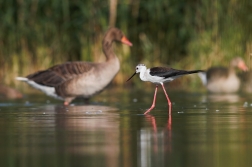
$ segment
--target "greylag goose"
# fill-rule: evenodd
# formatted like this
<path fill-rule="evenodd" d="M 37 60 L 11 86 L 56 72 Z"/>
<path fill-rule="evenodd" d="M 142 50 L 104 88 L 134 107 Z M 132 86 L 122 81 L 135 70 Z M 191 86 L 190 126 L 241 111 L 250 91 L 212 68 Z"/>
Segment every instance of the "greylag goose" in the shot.
<path fill-rule="evenodd" d="M 240 87 L 240 80 L 236 73 L 235 68 L 237 67 L 242 70 L 247 72 L 248 68 L 242 58 L 238 57 L 235 57 L 235 58 L 231 60 L 229 68 L 223 67 L 214 67 L 210 68 L 204 73 L 199 73 L 199 75 L 203 83 L 206 87 L 209 92 L 216 93 L 233 93 L 238 91 Z"/>
<path fill-rule="evenodd" d="M 112 80 L 118 72 L 120 68 L 120 63 L 118 58 L 113 51 L 112 46 L 114 41 L 119 41 L 127 45 L 132 46 L 132 44 L 125 36 L 122 31 L 116 28 L 110 28 L 106 33 L 103 39 L 102 44 L 102 48 L 104 53 L 106 57 L 106 61 L 101 63 L 77 61 L 73 62 L 67 62 L 63 64 L 56 65 L 46 70 L 39 71 L 29 75 L 25 77 L 17 77 L 16 79 L 27 83 L 31 86 L 43 92 L 49 96 L 59 99 L 64 100 L 64 105 L 68 105 L 77 97 L 82 97 L 88 99 L 94 95 L 102 91 Z"/>

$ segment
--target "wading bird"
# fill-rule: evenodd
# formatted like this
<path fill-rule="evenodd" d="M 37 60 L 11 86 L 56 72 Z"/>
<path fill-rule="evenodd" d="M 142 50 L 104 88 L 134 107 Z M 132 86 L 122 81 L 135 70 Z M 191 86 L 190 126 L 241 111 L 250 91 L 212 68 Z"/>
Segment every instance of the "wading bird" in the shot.
<path fill-rule="evenodd" d="M 164 83 L 166 82 L 170 82 L 179 77 L 185 75 L 194 73 L 203 72 L 203 70 L 195 70 L 191 71 L 179 70 L 167 67 L 155 67 L 147 69 L 147 67 L 143 64 L 139 64 L 136 66 L 136 70 L 135 73 L 126 81 L 129 81 L 135 74 L 140 73 L 140 79 L 143 81 L 148 81 L 153 83 L 157 85 L 156 86 L 153 101 L 152 106 L 143 114 L 147 114 L 148 113 L 155 107 L 157 90 L 158 88 L 158 84 L 161 84 L 162 87 L 168 102 L 169 110 L 169 115 L 171 115 L 171 109 L 172 105 L 167 93 L 164 87 Z"/>
<path fill-rule="evenodd" d="M 47 94 L 48 95 L 58 99 L 64 100 L 64 105 L 68 105 L 77 97 L 82 97 L 88 99 L 94 95 L 102 91 L 112 80 L 118 72 L 120 68 L 120 64 L 119 60 L 113 51 L 112 47 L 113 41 L 118 41 L 130 46 L 132 46 L 132 44 L 125 36 L 122 31 L 116 28 L 110 28 L 106 33 L 103 39 L 102 44 L 102 48 L 104 53 L 106 57 L 106 61 L 101 63 L 77 61 L 73 62 L 67 62 L 63 64 L 56 65 L 46 70 L 41 71 L 31 74 L 26 77 L 18 77 L 15 79 L 23 81 L 27 83 L 31 86 Z"/>
<path fill-rule="evenodd" d="M 200 79 L 201 77 L 202 82 L 206 87 L 209 92 L 214 93 L 233 93 L 238 91 L 240 87 L 240 80 L 236 73 L 235 68 L 237 67 L 243 71 L 247 71 L 249 69 L 248 68 L 242 58 L 239 57 L 235 57 L 235 58 L 231 60 L 229 68 L 223 67 L 213 67 L 209 68 L 206 72 L 200 73 L 199 74 Z"/>

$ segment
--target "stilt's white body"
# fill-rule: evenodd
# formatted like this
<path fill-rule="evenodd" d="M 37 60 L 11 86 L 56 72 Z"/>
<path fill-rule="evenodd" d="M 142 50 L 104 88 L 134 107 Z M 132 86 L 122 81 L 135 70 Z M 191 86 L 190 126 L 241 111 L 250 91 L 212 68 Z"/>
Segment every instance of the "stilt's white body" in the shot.
<path fill-rule="evenodd" d="M 179 77 L 180 76 L 175 76 L 167 78 L 153 75 L 150 75 L 150 69 L 147 69 L 147 67 L 145 65 L 141 64 L 137 66 L 136 69 L 136 73 L 139 73 L 140 71 L 140 79 L 143 81 L 147 81 L 157 84 L 165 83 L 166 82 L 170 82 Z"/>

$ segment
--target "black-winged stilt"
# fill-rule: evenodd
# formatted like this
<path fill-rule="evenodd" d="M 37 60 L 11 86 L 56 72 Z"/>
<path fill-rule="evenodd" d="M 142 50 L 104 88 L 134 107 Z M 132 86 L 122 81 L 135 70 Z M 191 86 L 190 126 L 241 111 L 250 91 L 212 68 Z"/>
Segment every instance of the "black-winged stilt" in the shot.
<path fill-rule="evenodd" d="M 152 110 L 155 107 L 157 90 L 158 88 L 158 84 L 161 84 L 162 87 L 168 102 L 169 110 L 169 115 L 171 115 L 171 109 L 172 105 L 167 93 L 164 87 L 164 84 L 162 83 L 169 82 L 170 82 L 179 77 L 184 75 L 201 72 L 205 72 L 202 70 L 195 70 L 191 71 L 179 70 L 167 67 L 155 67 L 147 69 L 147 67 L 143 64 L 139 64 L 136 67 L 136 69 L 135 73 L 126 81 L 129 81 L 135 74 L 140 73 L 140 79 L 143 81 L 148 81 L 153 83 L 157 85 L 156 86 L 153 101 L 152 106 L 143 114 L 146 114 Z"/>
<path fill-rule="evenodd" d="M 64 105 L 69 105 L 71 101 L 77 97 L 82 97 L 87 99 L 96 94 L 100 92 L 108 85 L 118 72 L 120 68 L 120 64 L 119 60 L 113 51 L 112 47 L 113 41 L 119 41 L 127 45 L 132 46 L 132 44 L 125 36 L 122 31 L 116 28 L 110 28 L 105 35 L 103 39 L 102 44 L 103 51 L 106 57 L 106 61 L 101 63 L 87 62 L 75 61 L 77 62 L 69 62 L 51 67 L 51 68 L 31 74 L 26 77 L 17 77 L 16 79 L 26 82 L 33 87 L 40 90 L 48 95 L 58 99 L 64 100 Z"/>
<path fill-rule="evenodd" d="M 223 67 L 213 67 L 209 68 L 206 72 L 198 73 L 199 77 L 201 78 L 202 82 L 206 87 L 209 92 L 216 93 L 233 93 L 238 91 L 240 87 L 240 84 L 241 82 L 239 78 L 236 74 L 235 68 L 237 67 L 243 71 L 247 71 L 248 69 L 243 59 L 239 57 L 236 57 L 231 60 L 229 68 Z"/>

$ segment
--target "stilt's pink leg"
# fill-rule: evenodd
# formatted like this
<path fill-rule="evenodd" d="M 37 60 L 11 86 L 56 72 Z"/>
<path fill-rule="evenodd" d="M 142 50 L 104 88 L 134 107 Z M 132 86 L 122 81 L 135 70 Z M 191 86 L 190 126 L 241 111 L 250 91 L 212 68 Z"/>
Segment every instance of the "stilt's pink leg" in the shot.
<path fill-rule="evenodd" d="M 171 115 L 171 112 L 172 104 L 165 89 L 163 83 L 161 83 L 163 89 L 167 99 L 169 108 L 169 115 Z"/>
<path fill-rule="evenodd" d="M 66 106 L 70 105 L 69 104 L 69 102 L 65 101 L 64 104 Z"/>
<path fill-rule="evenodd" d="M 157 84 L 156 86 L 154 96 L 153 102 L 152 105 L 144 114 L 146 114 L 152 110 L 155 106 L 156 101 L 156 97 L 158 86 Z"/>

